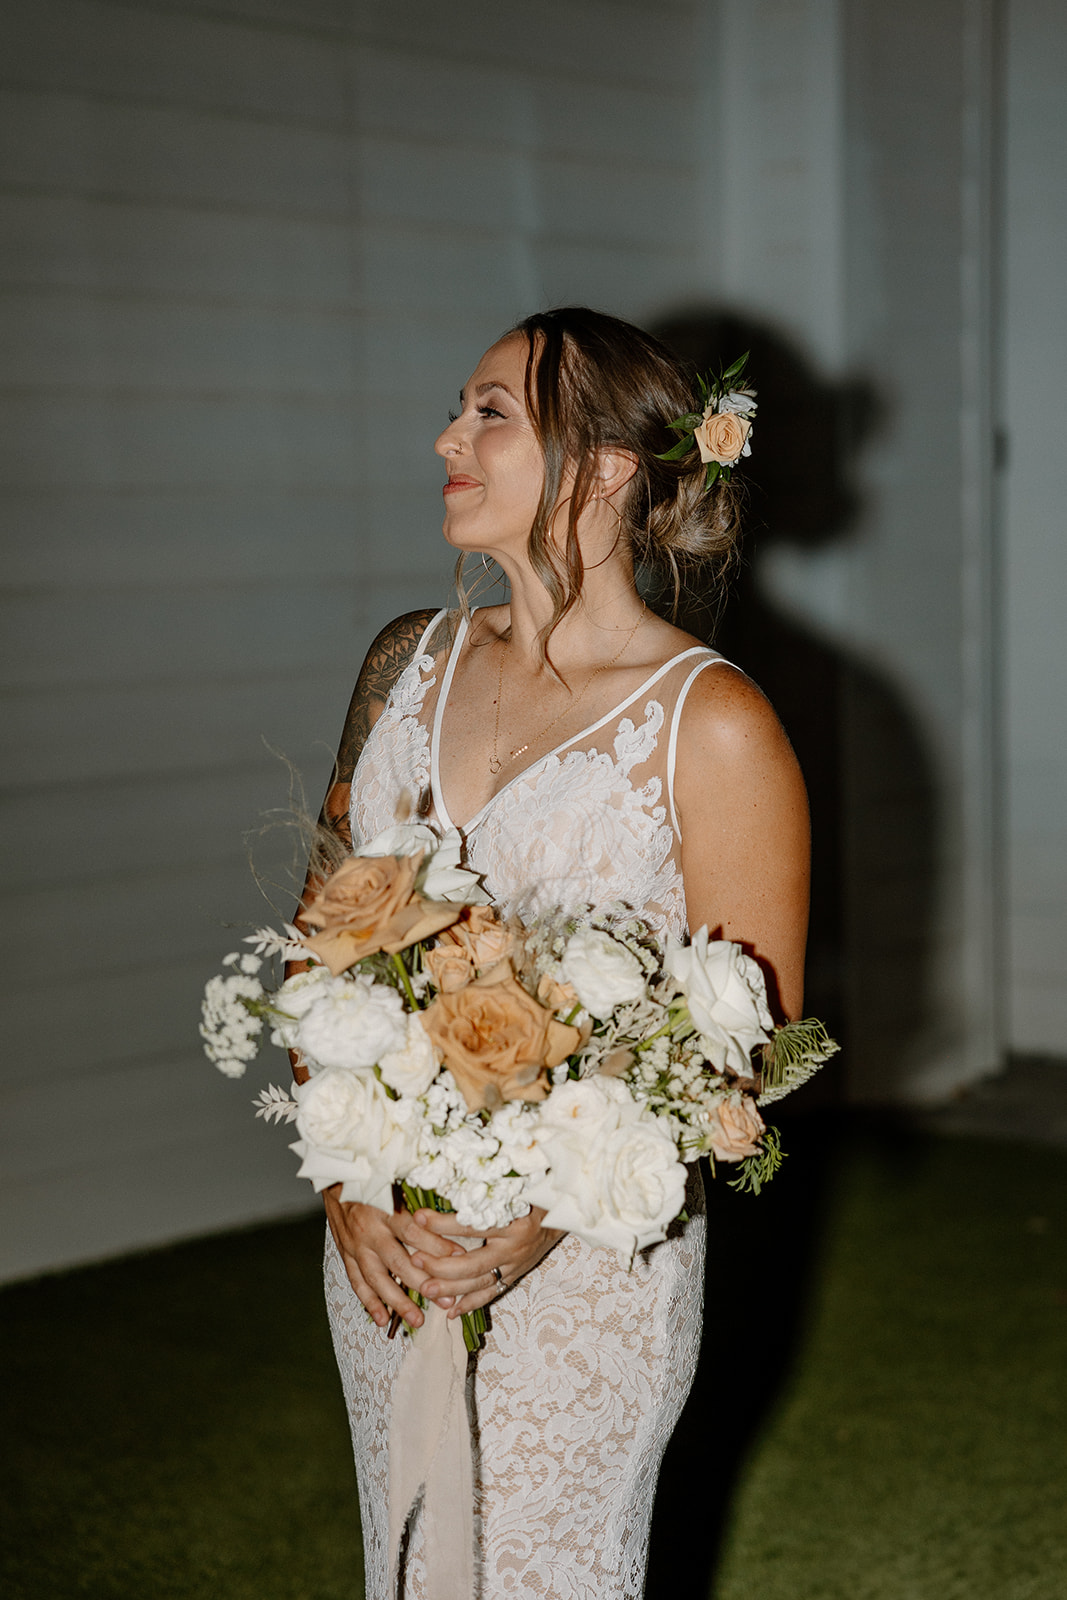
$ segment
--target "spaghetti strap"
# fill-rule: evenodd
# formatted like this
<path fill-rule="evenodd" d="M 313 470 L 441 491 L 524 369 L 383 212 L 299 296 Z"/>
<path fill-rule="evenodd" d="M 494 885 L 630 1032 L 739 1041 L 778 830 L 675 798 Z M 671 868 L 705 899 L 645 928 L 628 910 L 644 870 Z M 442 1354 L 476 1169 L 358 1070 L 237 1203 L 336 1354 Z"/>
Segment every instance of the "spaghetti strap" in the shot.
<path fill-rule="evenodd" d="M 677 744 L 681 713 L 690 688 L 696 679 L 707 667 L 720 663 L 731 665 L 720 655 L 710 654 L 692 669 L 683 684 L 676 699 L 670 726 L 667 757 L 667 792 L 672 824 L 676 837 L 681 841 L 681 833 L 674 800 L 674 785 L 677 751 Z"/>

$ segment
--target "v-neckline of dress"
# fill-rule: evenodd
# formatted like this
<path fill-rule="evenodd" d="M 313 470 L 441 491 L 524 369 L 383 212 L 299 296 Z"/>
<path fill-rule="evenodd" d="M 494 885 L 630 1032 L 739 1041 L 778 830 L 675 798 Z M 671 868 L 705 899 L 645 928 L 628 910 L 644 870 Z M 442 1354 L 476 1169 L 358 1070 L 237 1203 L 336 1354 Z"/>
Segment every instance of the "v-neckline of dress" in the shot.
<path fill-rule="evenodd" d="M 543 766 L 569 747 L 600 729 L 656 684 L 668 671 L 682 661 L 698 654 L 715 655 L 705 646 L 692 646 L 678 653 L 656 669 L 630 693 L 601 716 L 517 771 L 463 825 L 454 822 L 444 800 L 439 766 L 440 740 L 444 713 L 459 657 L 470 627 L 469 619 L 464 617 L 453 641 L 433 716 L 430 741 L 430 773 L 431 795 L 435 815 L 445 829 L 456 828 L 463 835 L 469 834 L 484 818 L 496 802 L 523 778 Z"/>

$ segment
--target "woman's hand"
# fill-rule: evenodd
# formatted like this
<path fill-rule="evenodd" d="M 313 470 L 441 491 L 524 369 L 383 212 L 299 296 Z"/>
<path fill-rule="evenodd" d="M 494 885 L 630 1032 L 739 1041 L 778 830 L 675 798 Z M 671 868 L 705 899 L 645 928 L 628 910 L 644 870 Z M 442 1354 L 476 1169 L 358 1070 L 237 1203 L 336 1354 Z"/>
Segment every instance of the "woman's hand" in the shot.
<path fill-rule="evenodd" d="M 466 1252 L 458 1245 L 458 1254 L 447 1257 L 417 1249 L 411 1257 L 411 1265 L 417 1269 L 425 1268 L 428 1274 L 419 1288 L 421 1293 L 447 1310 L 450 1319 L 490 1303 L 502 1292 L 500 1279 L 493 1273 L 495 1267 L 508 1288 L 528 1273 L 563 1236 L 563 1231 L 543 1228 L 544 1211 L 535 1207 L 525 1216 L 515 1219 L 507 1227 L 485 1230 L 462 1226 L 451 1215 L 424 1210 L 415 1212 L 415 1224 L 441 1241 L 443 1237 L 482 1239 L 485 1243 Z"/>
<path fill-rule="evenodd" d="M 450 1255 L 466 1255 L 462 1247 L 419 1224 L 406 1209 L 389 1214 L 373 1206 L 339 1200 L 340 1184 L 323 1192 L 329 1226 L 353 1290 L 378 1326 L 385 1327 L 394 1313 L 414 1329 L 422 1325 L 425 1314 L 408 1298 L 404 1285 L 423 1294 L 430 1271 L 438 1273 Z M 413 1252 L 418 1252 L 420 1265 L 416 1265 Z"/>

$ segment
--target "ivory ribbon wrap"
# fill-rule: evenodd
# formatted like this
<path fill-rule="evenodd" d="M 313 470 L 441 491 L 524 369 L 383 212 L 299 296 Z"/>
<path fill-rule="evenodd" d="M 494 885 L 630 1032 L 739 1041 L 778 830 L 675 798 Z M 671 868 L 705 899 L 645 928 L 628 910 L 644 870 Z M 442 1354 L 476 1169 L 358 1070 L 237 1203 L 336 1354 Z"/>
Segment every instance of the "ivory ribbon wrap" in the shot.
<path fill-rule="evenodd" d="M 400 1600 L 400 1553 L 404 1534 L 421 1496 L 426 1574 L 426 1600 L 466 1600 L 474 1594 L 473 1562 L 474 1502 L 471 1436 L 466 1400 L 467 1355 L 460 1317 L 450 1321 L 442 1309 L 428 1301 L 425 1322 L 411 1339 L 394 1387 L 389 1440 L 389 1535 L 391 1590 L 395 1600 Z"/>

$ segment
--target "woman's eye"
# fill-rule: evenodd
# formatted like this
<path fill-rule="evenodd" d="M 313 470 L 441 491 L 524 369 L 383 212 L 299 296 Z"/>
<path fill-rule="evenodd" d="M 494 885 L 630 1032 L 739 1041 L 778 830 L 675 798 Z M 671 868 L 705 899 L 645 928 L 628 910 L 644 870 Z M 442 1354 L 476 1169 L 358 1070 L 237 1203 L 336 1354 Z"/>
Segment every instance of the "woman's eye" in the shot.
<path fill-rule="evenodd" d="M 485 417 L 496 417 L 500 418 L 504 415 L 496 409 L 488 405 L 481 405 L 477 407 L 478 415 Z"/>

